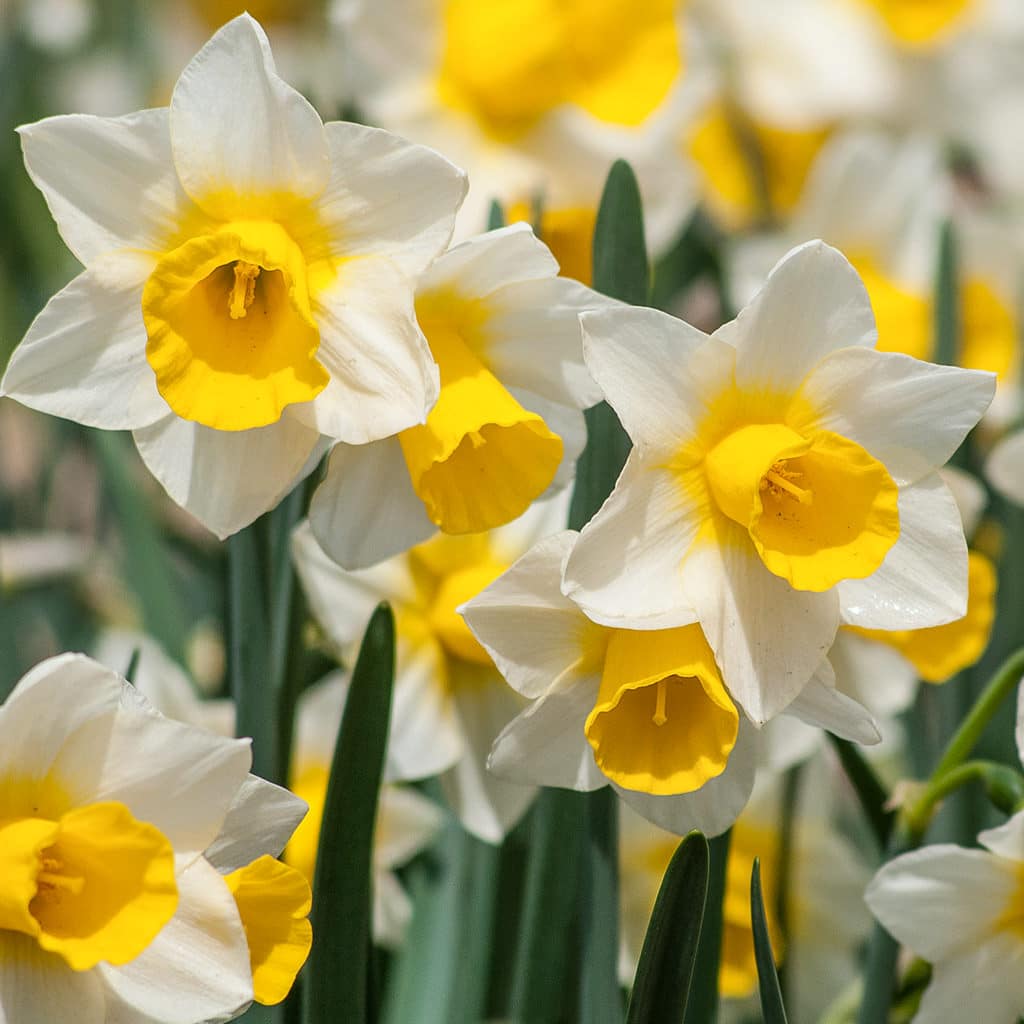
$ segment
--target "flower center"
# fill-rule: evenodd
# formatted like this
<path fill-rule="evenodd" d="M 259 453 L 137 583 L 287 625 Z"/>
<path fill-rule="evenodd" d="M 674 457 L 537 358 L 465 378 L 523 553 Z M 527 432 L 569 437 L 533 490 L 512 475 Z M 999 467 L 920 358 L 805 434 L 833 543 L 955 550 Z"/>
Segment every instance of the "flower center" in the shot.
<path fill-rule="evenodd" d="M 56 821 L 27 817 L 0 820 L 0 928 L 32 935 L 43 949 L 58 954 L 76 971 L 89 970 L 101 961 L 120 966 L 138 957 L 175 913 L 178 901 L 172 846 L 157 828 L 135 819 L 123 804 L 108 801 L 75 808 Z"/>
<path fill-rule="evenodd" d="M 525 409 L 493 375 L 467 340 L 475 331 L 472 305 L 451 296 L 435 295 L 417 299 L 417 314 L 440 370 L 441 392 L 425 423 L 400 432 L 399 438 L 414 489 L 425 505 L 428 516 L 443 532 L 456 534 L 475 533 L 494 528 L 517 518 L 548 488 L 562 459 L 563 440 L 549 430 L 541 417 Z"/>
<path fill-rule="evenodd" d="M 179 416 L 218 430 L 246 430 L 276 422 L 287 405 L 312 400 L 327 384 L 329 376 L 316 359 L 320 336 L 310 306 L 306 262 L 300 249 L 279 224 L 265 221 L 239 221 L 224 226 L 209 234 L 193 237 L 161 258 L 146 283 L 141 307 L 148 337 L 146 353 L 162 396 Z"/>
<path fill-rule="evenodd" d="M 614 630 L 609 638 L 597 703 L 585 722 L 585 732 L 601 770 L 611 779 L 628 789 L 660 795 L 692 792 L 724 771 L 738 732 L 738 712 L 724 689 L 711 651 L 698 624 L 670 630 L 648 631 Z"/>
<path fill-rule="evenodd" d="M 899 536 L 898 489 L 883 465 L 856 443 L 824 430 L 807 439 L 783 424 L 766 423 L 746 426 L 733 431 L 711 449 L 705 462 L 710 491 L 721 513 L 746 528 L 765 566 L 797 589 L 818 592 L 828 590 L 842 579 L 865 578 L 876 570 Z"/>

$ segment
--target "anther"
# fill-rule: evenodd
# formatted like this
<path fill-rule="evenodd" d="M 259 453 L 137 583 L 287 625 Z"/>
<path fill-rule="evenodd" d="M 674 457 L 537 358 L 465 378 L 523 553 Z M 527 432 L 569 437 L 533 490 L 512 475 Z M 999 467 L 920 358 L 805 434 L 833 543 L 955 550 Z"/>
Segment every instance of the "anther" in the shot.
<path fill-rule="evenodd" d="M 667 680 L 661 679 L 656 684 L 656 706 L 654 714 L 652 718 L 654 724 L 658 726 L 664 725 L 668 719 L 666 711 L 667 691 Z"/>
<path fill-rule="evenodd" d="M 258 265 L 239 260 L 234 263 L 233 269 L 235 281 L 231 291 L 229 302 L 229 314 L 232 319 L 244 318 L 248 309 L 254 301 L 256 280 L 262 268 Z"/>
<path fill-rule="evenodd" d="M 765 478 L 771 486 L 784 491 L 793 497 L 802 505 L 810 505 L 813 501 L 813 493 L 808 489 L 801 488 L 788 479 L 773 467 L 767 474 Z"/>

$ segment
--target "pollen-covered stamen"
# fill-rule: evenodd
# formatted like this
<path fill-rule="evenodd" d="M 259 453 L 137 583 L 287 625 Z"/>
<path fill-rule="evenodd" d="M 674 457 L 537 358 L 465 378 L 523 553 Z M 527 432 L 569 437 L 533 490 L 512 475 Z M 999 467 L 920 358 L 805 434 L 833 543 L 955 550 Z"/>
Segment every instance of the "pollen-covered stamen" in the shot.
<path fill-rule="evenodd" d="M 256 279 L 260 276 L 261 266 L 238 259 L 233 265 L 234 283 L 229 300 L 229 314 L 231 318 L 236 320 L 245 317 L 255 298 Z"/>
<path fill-rule="evenodd" d="M 37 877 L 38 896 L 59 899 L 61 893 L 80 894 L 85 886 L 85 879 L 80 876 L 71 876 L 65 873 L 65 865 L 58 859 L 44 855 L 41 862 L 42 868 Z"/>
<path fill-rule="evenodd" d="M 813 494 L 810 489 L 802 488 L 793 482 L 795 478 L 801 476 L 800 472 L 791 471 L 781 462 L 776 462 L 760 482 L 760 491 L 770 491 L 774 496 L 779 497 L 785 493 L 796 499 L 801 505 L 811 505 L 813 501 Z"/>
<path fill-rule="evenodd" d="M 655 711 L 652 717 L 653 723 L 658 726 L 666 724 L 668 720 L 666 709 L 667 695 L 667 679 L 661 679 L 656 684 L 656 702 Z"/>

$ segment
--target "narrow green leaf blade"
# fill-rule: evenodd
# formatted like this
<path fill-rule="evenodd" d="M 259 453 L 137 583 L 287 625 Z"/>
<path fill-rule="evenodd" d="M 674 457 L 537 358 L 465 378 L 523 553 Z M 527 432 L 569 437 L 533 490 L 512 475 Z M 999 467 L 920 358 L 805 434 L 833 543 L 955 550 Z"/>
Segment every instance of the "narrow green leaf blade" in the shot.
<path fill-rule="evenodd" d="M 493 198 L 489 208 L 487 226 L 488 231 L 495 230 L 505 226 L 505 215 L 503 207 L 499 200 Z"/>
<path fill-rule="evenodd" d="M 685 1024 L 711 1024 L 717 1020 L 719 996 L 719 973 L 723 935 L 723 908 L 731 834 L 730 830 L 708 841 L 709 865 L 707 894 L 704 916 L 699 938 L 696 965 L 685 1014 Z"/>
<path fill-rule="evenodd" d="M 610 169 L 602 195 L 595 224 L 593 244 L 593 287 L 602 293 L 635 305 L 646 305 L 649 295 L 649 275 L 640 192 L 636 177 L 630 165 L 625 160 L 617 160 Z"/>
<path fill-rule="evenodd" d="M 701 832 L 690 832 L 679 845 L 670 862 L 660 888 L 642 949 L 627 1017 L 627 1024 L 680 1024 L 685 1016 L 702 927 L 709 880 L 709 845 Z"/>
<path fill-rule="evenodd" d="M 758 974 L 761 1004 L 764 1017 L 764 1024 L 788 1024 L 768 931 L 761 880 L 759 858 L 755 858 L 751 878 L 751 915 L 755 955 Z"/>
<path fill-rule="evenodd" d="M 367 983 L 371 931 L 371 895 L 372 847 L 393 688 L 395 652 L 394 619 L 390 606 L 383 604 L 377 607 L 366 629 L 353 673 L 336 745 L 324 807 L 315 876 L 312 920 L 314 939 L 308 969 L 304 1004 L 306 1024 L 326 1024 L 343 1020 L 350 1024 L 367 1024 Z"/>

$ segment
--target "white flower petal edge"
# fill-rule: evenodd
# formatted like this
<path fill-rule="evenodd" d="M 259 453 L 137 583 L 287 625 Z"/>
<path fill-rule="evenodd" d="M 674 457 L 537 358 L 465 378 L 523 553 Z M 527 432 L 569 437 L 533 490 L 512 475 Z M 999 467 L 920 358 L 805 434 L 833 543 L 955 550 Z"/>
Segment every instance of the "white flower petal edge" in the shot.
<path fill-rule="evenodd" d="M 822 358 L 837 350 L 851 346 L 873 347 L 878 336 L 869 298 L 859 276 L 841 253 L 817 239 L 796 247 L 780 260 L 753 301 L 740 312 L 737 318 L 716 331 L 714 336 L 730 343 L 737 349 L 736 378 L 738 386 L 791 392 Z"/>
<path fill-rule="evenodd" d="M 698 616 L 679 569 L 696 536 L 702 519 L 672 470 L 643 463 L 639 448 L 633 448 L 613 491 L 592 520 L 584 527 L 566 565 L 563 590 L 590 618 L 604 625 L 647 629 L 668 628 L 696 622 Z"/>
<path fill-rule="evenodd" d="M 257 429 L 233 432 L 216 430 L 171 415 L 133 433 L 141 459 L 177 503 L 190 511 L 222 540 L 246 526 L 274 506 L 315 467 L 326 446 L 319 433 L 286 414 L 276 423 Z"/>
<path fill-rule="evenodd" d="M 741 717 L 737 740 L 722 774 L 706 783 L 696 792 L 675 796 L 654 796 L 625 789 L 613 784 L 614 791 L 635 810 L 650 821 L 680 836 L 696 828 L 711 838 L 722 833 L 732 826 L 746 804 L 752 791 L 759 758 L 760 740 L 751 724 Z"/>
<path fill-rule="evenodd" d="M 716 657 L 726 687 L 755 724 L 761 725 L 790 704 L 809 681 L 832 645 L 839 622 L 839 597 L 833 592 L 817 593 L 798 591 L 764 567 L 744 532 L 732 523 L 723 526 L 717 543 L 696 544 L 682 563 L 682 572 L 676 571 L 687 605 L 693 608 Z M 773 681 L 770 687 L 762 685 L 763 678 Z"/>
<path fill-rule="evenodd" d="M 145 950 L 129 964 L 116 968 L 101 964 L 99 971 L 117 1000 L 123 1000 L 135 1014 L 145 1014 L 149 1019 L 167 1024 L 193 1024 L 198 1021 L 231 1020 L 253 1000 L 252 981 L 248 946 L 235 901 L 221 875 L 201 857 L 177 877 L 180 901 L 176 914 Z"/>
<path fill-rule="evenodd" d="M 64 241 L 83 266 L 113 250 L 126 249 L 157 251 L 192 205 L 174 172 L 167 107 L 110 118 L 76 114 L 52 117 L 18 129 L 28 174 L 43 194 Z"/>
<path fill-rule="evenodd" d="M 936 962 L 967 955 L 988 939 L 1018 886 L 1016 874 L 1017 862 L 997 857 L 986 851 L 969 850 L 948 844 L 938 844 L 900 856 L 882 867 L 866 890 L 865 898 L 872 912 L 891 934 L 924 958 Z"/>
<path fill-rule="evenodd" d="M 945 624 L 962 617 L 966 610 L 967 580 L 967 549 L 958 508 L 954 499 L 938 473 L 931 473 L 912 485 L 899 489 L 900 536 L 876 572 L 862 580 L 843 580 L 837 587 L 844 622 L 865 628 L 892 629 L 913 629 Z"/>
<path fill-rule="evenodd" d="M 807 402 L 806 420 L 796 428 L 831 430 L 860 444 L 883 464 L 899 485 L 915 482 L 948 460 L 987 408 L 995 395 L 995 374 L 922 362 L 904 354 L 852 348 L 830 354 L 808 375 L 798 395 Z"/>
<path fill-rule="evenodd" d="M 841 738 L 868 745 L 877 744 L 882 739 L 878 727 L 870 712 L 858 702 L 837 689 L 835 675 L 830 662 L 826 659 L 798 695 L 785 709 L 785 713 L 794 716 L 804 723 L 824 729 Z"/>
<path fill-rule="evenodd" d="M 102 982 L 95 972 L 71 972 L 61 956 L 43 951 L 32 937 L 4 929 L 0 934 L 0 1020 L 14 1024 L 47 1024 L 68 1019 L 69 1008 L 73 1008 L 74 1020 L 79 1024 L 110 1024 Z"/>
<path fill-rule="evenodd" d="M 226 23 L 206 44 L 183 71 L 175 87 L 170 103 L 170 135 L 176 168 L 184 190 L 214 217 L 220 212 L 225 189 L 242 195 L 280 190 L 311 198 L 322 192 L 328 181 L 329 161 L 322 121 L 306 99 L 277 75 L 267 38 L 259 24 L 246 13 Z"/>
<path fill-rule="evenodd" d="M 332 449 L 324 478 L 314 494 L 309 511 L 310 528 L 324 552 L 345 569 L 354 570 L 370 567 L 430 538 L 438 529 L 427 515 L 422 502 L 413 489 L 400 443 L 396 436 L 357 447 L 339 443 Z"/>
<path fill-rule="evenodd" d="M 985 474 L 995 489 L 1008 499 L 1018 505 L 1024 505 L 1024 431 L 1018 431 L 1001 440 L 993 449 L 986 462 Z"/>
<path fill-rule="evenodd" d="M 378 868 L 392 868 L 401 866 L 432 841 L 445 821 L 445 813 L 437 804 L 411 789 L 395 786 L 386 786 L 381 790 L 380 805 L 380 825 L 373 852 L 374 862 Z"/>

